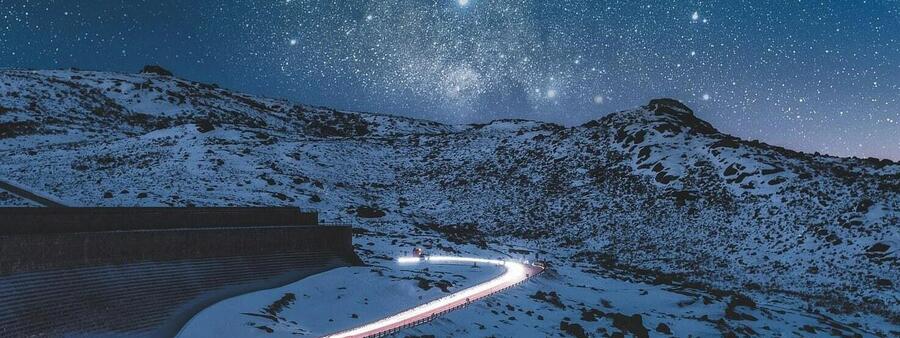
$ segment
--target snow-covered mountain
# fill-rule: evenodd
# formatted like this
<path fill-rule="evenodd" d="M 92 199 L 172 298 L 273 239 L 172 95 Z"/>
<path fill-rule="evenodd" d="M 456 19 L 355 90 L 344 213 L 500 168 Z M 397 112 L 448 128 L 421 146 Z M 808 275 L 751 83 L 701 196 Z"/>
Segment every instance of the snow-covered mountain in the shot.
<path fill-rule="evenodd" d="M 900 164 L 886 160 L 843 158 L 801 153 L 721 133 L 676 100 L 658 99 L 632 110 L 613 113 L 573 128 L 527 120 L 498 120 L 487 124 L 453 125 L 380 114 L 337 111 L 233 92 L 215 86 L 152 73 L 128 74 L 68 70 L 62 71 L 2 70 L 0 78 L 0 178 L 78 205 L 287 205 L 319 209 L 327 222 L 346 222 L 379 233 L 439 233 L 451 243 L 485 244 L 505 240 L 526 242 L 543 252 L 543 259 L 644 276 L 660 282 L 700 285 L 706 288 L 789 295 L 837 314 L 869 313 L 900 323 Z M 7 193 L 0 193 L 3 205 L 28 204 Z"/>

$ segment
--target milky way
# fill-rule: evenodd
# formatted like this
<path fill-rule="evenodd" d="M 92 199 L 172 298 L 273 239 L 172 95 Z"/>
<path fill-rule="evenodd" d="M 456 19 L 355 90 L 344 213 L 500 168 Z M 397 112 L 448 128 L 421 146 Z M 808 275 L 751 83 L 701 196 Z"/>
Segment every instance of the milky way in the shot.
<path fill-rule="evenodd" d="M 756 1 L 525 1 L 451 0 L 317 1 L 306 0 L 256 1 L 233 4 L 216 1 L 125 1 L 79 2 L 0 0 L 0 66 L 23 68 L 79 68 L 132 71 L 147 63 L 160 63 L 182 76 L 244 91 L 344 109 L 391 113 L 456 123 L 481 122 L 498 118 L 526 118 L 576 125 L 617 110 L 638 106 L 655 97 L 673 97 L 684 101 L 723 132 L 797 149 L 846 156 L 900 158 L 900 1 L 787 1 L 764 3 Z"/>

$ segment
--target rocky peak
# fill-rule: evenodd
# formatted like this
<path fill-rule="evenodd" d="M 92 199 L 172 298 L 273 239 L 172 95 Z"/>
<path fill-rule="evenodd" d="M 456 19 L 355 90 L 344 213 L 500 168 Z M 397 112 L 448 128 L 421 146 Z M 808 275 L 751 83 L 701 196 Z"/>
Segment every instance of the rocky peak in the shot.
<path fill-rule="evenodd" d="M 652 99 L 647 106 L 649 110 L 660 113 L 667 113 L 675 115 L 693 115 L 693 111 L 688 107 L 684 104 L 677 100 L 669 98 L 660 98 L 658 99 Z"/>
<path fill-rule="evenodd" d="M 719 132 L 710 124 L 696 117 L 691 109 L 684 104 L 677 100 L 669 98 L 652 99 L 645 108 L 650 111 L 661 117 L 670 117 L 680 124 L 687 127 L 690 132 L 702 134 L 715 134 Z"/>

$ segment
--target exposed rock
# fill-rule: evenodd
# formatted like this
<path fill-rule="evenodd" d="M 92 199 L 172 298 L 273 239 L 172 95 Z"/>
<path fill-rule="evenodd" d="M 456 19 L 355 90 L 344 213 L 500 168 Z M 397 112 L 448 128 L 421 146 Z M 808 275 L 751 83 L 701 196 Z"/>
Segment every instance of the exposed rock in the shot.
<path fill-rule="evenodd" d="M 547 302 L 559 308 L 565 308 L 565 306 L 560 299 L 558 294 L 554 291 L 547 293 L 539 290 L 535 294 L 530 296 L 531 298 Z"/>
<path fill-rule="evenodd" d="M 361 206 L 356 208 L 356 212 L 358 217 L 365 218 L 378 218 L 383 217 L 387 214 L 382 210 L 376 207 L 370 206 Z"/>
<path fill-rule="evenodd" d="M 868 199 L 862 199 L 857 205 L 856 211 L 860 213 L 864 213 L 868 212 L 869 208 L 875 203 L 872 200 Z"/>
<path fill-rule="evenodd" d="M 744 320 L 755 321 L 758 319 L 753 316 L 745 313 L 738 312 L 736 307 L 740 306 L 750 308 L 756 308 L 756 304 L 749 297 L 739 294 L 732 294 L 731 299 L 727 305 L 725 311 L 725 318 L 732 320 Z"/>
<path fill-rule="evenodd" d="M 643 324 L 641 315 L 637 314 L 629 316 L 619 313 L 612 313 L 613 321 L 613 326 L 625 332 L 632 333 L 636 337 L 644 338 L 649 337 L 649 333 L 647 329 Z"/>
<path fill-rule="evenodd" d="M 651 107 L 651 110 L 658 111 L 663 111 L 670 112 L 676 114 L 693 114 L 693 110 L 688 107 L 679 101 L 675 99 L 667 98 L 660 98 L 656 99 L 652 99 L 647 106 Z"/>
<path fill-rule="evenodd" d="M 145 74 L 155 74 L 165 76 L 173 76 L 173 73 L 158 65 L 146 65 L 141 69 L 140 73 Z"/>
<path fill-rule="evenodd" d="M 581 318 L 582 320 L 591 322 L 596 321 L 597 321 L 598 318 L 602 318 L 605 314 L 601 311 L 600 310 L 591 308 L 591 309 L 584 308 L 582 309 Z"/>
<path fill-rule="evenodd" d="M 273 316 L 277 316 L 286 308 L 293 304 L 296 300 L 296 294 L 288 292 L 284 294 L 281 298 L 277 300 L 263 309 L 263 312 Z"/>
<path fill-rule="evenodd" d="M 886 253 L 890 248 L 888 244 L 881 242 L 873 244 L 866 249 L 866 253 L 872 255 L 877 255 Z"/>
<path fill-rule="evenodd" d="M 648 109 L 661 115 L 667 115 L 672 116 L 682 123 L 685 126 L 689 127 L 692 132 L 703 134 L 714 134 L 718 132 L 712 125 L 695 117 L 693 111 L 685 105 L 677 100 L 664 98 L 651 100 L 647 107 Z"/>
<path fill-rule="evenodd" d="M 736 139 L 728 138 L 724 138 L 715 142 L 710 145 L 710 149 L 723 148 L 738 148 L 740 144 Z"/>
<path fill-rule="evenodd" d="M 206 133 L 215 130 L 215 128 L 213 124 L 210 120 L 206 119 L 201 119 L 196 122 L 197 130 L 202 133 Z"/>
<path fill-rule="evenodd" d="M 566 321 L 560 321 L 560 330 L 569 335 L 578 338 L 587 338 L 588 336 L 585 331 L 583 327 L 579 324 L 575 323 L 570 323 Z"/>
<path fill-rule="evenodd" d="M 671 330 L 667 324 L 663 323 L 659 323 L 656 328 L 655 330 L 660 333 L 670 335 L 672 334 Z"/>

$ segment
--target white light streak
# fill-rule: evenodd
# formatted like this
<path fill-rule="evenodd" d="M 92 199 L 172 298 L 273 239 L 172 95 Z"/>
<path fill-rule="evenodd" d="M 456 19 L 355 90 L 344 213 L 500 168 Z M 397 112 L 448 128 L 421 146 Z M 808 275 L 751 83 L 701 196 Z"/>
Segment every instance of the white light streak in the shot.
<path fill-rule="evenodd" d="M 369 335 L 403 325 L 409 321 L 428 317 L 433 313 L 439 312 L 458 303 L 462 303 L 482 297 L 486 294 L 492 293 L 525 280 L 528 276 L 528 268 L 521 263 L 509 261 L 464 257 L 438 256 L 429 256 L 424 258 L 412 257 L 399 257 L 397 261 L 405 264 L 418 262 L 441 263 L 474 263 L 491 264 L 506 267 L 506 272 L 502 275 L 489 281 L 415 307 L 392 316 L 349 330 L 330 335 L 325 337 L 357 337 Z"/>
<path fill-rule="evenodd" d="M 421 260 L 421 258 L 419 257 L 401 257 L 397 259 L 398 263 L 403 264 L 419 263 Z"/>

